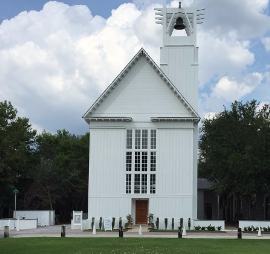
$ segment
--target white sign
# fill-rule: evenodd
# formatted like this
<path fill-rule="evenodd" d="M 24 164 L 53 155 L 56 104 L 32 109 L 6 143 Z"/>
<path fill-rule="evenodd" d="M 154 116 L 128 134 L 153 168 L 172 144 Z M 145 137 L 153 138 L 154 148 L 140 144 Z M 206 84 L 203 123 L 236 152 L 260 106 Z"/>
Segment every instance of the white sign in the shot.
<path fill-rule="evenodd" d="M 112 231 L 112 217 L 104 217 L 104 229 L 105 231 L 110 230 Z"/>

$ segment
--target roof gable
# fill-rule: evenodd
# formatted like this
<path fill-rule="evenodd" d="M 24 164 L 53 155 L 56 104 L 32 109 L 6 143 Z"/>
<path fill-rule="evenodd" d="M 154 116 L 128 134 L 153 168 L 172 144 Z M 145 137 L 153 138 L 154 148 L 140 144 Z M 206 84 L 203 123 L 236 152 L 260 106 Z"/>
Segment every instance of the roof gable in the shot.
<path fill-rule="evenodd" d="M 92 117 L 93 118 L 97 119 L 96 114 L 99 114 L 106 109 L 106 104 L 111 105 L 113 104 L 108 100 L 117 100 L 117 96 L 118 98 L 122 92 L 118 89 L 124 82 L 128 83 L 129 78 L 133 80 L 140 79 L 143 72 L 147 72 L 146 75 L 153 79 L 156 78 L 154 82 L 158 83 L 162 82 L 162 86 L 171 91 L 170 93 L 164 91 L 163 95 L 171 102 L 178 101 L 178 104 L 174 104 L 179 108 L 181 108 L 182 112 L 186 110 L 185 115 L 190 119 L 198 121 L 199 117 L 195 110 L 193 109 L 187 101 L 152 59 L 142 47 L 138 52 L 114 80 L 100 96 L 84 115 L 83 117 L 88 123 Z M 103 117 L 103 121 L 106 120 L 121 119 L 121 117 Z M 163 117 L 154 116 L 153 121 L 158 121 L 166 119 Z M 143 97 L 145 92 L 146 87 L 141 87 L 141 88 L 142 92 L 140 96 Z M 147 63 L 140 70 L 140 62 L 142 66 L 143 61 Z M 168 117 L 171 119 L 181 119 L 178 117 Z M 141 82 L 136 82 L 141 86 Z M 163 98 L 155 98 L 158 99 L 163 100 Z M 138 91 L 140 88 L 135 87 Z M 113 98 L 111 94 L 114 94 L 114 98 Z M 137 73 L 133 70 L 136 69 Z M 141 110 L 138 107 L 137 110 Z M 116 90 L 118 90 L 116 95 Z M 170 98 L 167 96 L 171 96 Z"/>

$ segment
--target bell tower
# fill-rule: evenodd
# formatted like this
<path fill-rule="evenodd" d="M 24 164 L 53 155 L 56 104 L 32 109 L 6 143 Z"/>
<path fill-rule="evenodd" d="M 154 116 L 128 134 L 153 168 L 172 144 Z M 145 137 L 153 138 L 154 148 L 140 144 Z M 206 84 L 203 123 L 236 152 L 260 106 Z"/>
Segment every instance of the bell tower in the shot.
<path fill-rule="evenodd" d="M 203 20 L 204 9 L 197 9 L 196 7 L 182 8 L 180 1 L 178 8 L 167 8 L 166 0 L 163 0 L 163 8 L 155 8 L 156 19 L 156 23 L 163 25 L 163 44 L 160 50 L 160 67 L 162 70 L 193 108 L 196 111 L 198 111 L 198 48 L 196 44 L 197 30 L 197 24 L 201 24 Z M 175 30 L 182 30 L 181 35 L 174 35 Z"/>

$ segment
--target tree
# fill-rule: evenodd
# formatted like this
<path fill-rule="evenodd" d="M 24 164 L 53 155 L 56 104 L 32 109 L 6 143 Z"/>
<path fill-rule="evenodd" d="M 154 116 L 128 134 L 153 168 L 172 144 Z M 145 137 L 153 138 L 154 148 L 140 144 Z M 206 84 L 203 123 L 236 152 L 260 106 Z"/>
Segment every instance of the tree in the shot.
<path fill-rule="evenodd" d="M 36 131 L 32 129 L 28 118 L 22 118 L 17 116 L 17 111 L 9 101 L 0 102 L 0 217 L 7 216 L 11 216 L 11 210 L 14 206 L 14 195 L 12 191 L 15 187 L 19 189 L 20 193 L 17 200 L 17 209 L 54 209 L 62 221 L 69 221 L 72 210 L 87 210 L 88 190 L 88 169 L 89 147 L 89 134 L 78 136 L 71 134 L 65 130 L 59 131 L 54 135 L 44 131 L 41 135 L 36 135 Z"/>
<path fill-rule="evenodd" d="M 241 102 L 233 102 L 230 110 L 224 109 L 224 111 L 218 114 L 213 119 L 205 119 L 200 130 L 201 134 L 199 142 L 199 175 L 208 179 L 214 184 L 213 188 L 218 195 L 229 196 L 235 195 L 245 197 L 250 201 L 254 195 L 258 194 L 269 195 L 270 193 L 269 179 L 270 175 L 270 161 L 269 157 L 270 151 L 270 105 L 265 105 L 261 108 L 255 100 L 244 104 Z"/>
<path fill-rule="evenodd" d="M 36 131 L 32 129 L 28 118 L 22 118 L 17 116 L 17 111 L 10 102 L 5 101 L 0 103 L 0 217 L 2 217 L 4 209 L 10 206 L 12 193 L 12 189 L 16 186 L 18 187 L 25 177 L 27 179 L 29 170 L 33 164 L 33 155 L 36 133 Z M 24 188 L 19 190 L 23 192 Z"/>
<path fill-rule="evenodd" d="M 49 209 L 56 210 L 57 215 L 60 215 L 60 219 L 66 221 L 70 220 L 70 214 L 72 210 L 87 210 L 88 184 L 88 164 L 89 142 L 89 134 L 78 136 L 70 134 L 67 130 L 58 131 L 55 135 L 45 132 L 37 136 L 37 149 L 36 153 L 37 161 L 36 166 L 32 174 L 32 182 L 27 193 L 25 205 L 28 209 Z"/>

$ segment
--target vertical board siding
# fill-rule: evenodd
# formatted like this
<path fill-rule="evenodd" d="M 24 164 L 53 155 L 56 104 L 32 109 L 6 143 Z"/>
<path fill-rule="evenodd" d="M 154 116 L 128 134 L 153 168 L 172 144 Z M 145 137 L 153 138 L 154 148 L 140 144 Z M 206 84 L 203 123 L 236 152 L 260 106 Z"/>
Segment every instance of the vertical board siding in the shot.
<path fill-rule="evenodd" d="M 193 116 L 164 82 L 149 63 L 142 57 L 136 64 L 134 68 L 127 74 L 115 88 L 95 111 L 93 116 L 131 116 L 135 122 L 136 121 L 141 118 L 149 120 L 150 118 L 158 113 L 158 117 L 167 116 L 176 116 L 189 117 Z"/>
<path fill-rule="evenodd" d="M 89 209 L 88 213 L 89 215 L 88 219 L 89 218 L 95 217 L 97 220 L 97 218 L 109 216 L 119 218 L 119 217 L 123 217 L 123 221 L 125 219 L 127 214 L 132 213 L 130 212 L 131 206 L 131 202 L 129 198 L 124 198 L 98 197 L 90 197 L 89 200 Z"/>
<path fill-rule="evenodd" d="M 158 150 L 159 151 L 157 161 L 158 159 L 158 187 L 158 192 L 164 195 L 174 195 L 180 193 L 183 195 L 193 195 L 193 130 L 183 129 L 170 129 L 162 130 L 161 128 L 158 132 L 159 143 Z"/>
<path fill-rule="evenodd" d="M 193 210 L 192 209 L 192 198 L 190 197 L 155 197 L 150 199 L 149 204 L 149 212 L 153 213 L 155 217 L 164 218 L 181 218 L 179 217 L 186 218 L 193 218 L 192 215 Z"/>
<path fill-rule="evenodd" d="M 125 130 L 121 129 L 103 129 L 97 130 L 91 130 L 90 155 L 89 183 L 89 195 L 100 195 L 104 196 L 109 195 L 114 196 L 118 196 L 123 194 L 125 190 L 125 182 L 123 182 L 123 174 L 125 166 L 124 162 L 125 146 Z"/>
<path fill-rule="evenodd" d="M 198 85 L 198 69 L 195 55 L 198 49 L 193 46 L 183 46 L 181 47 L 165 47 L 161 50 L 162 54 L 162 63 L 167 63 L 167 65 L 161 65 L 161 68 L 163 71 L 169 78 L 172 82 L 178 89 L 181 93 L 188 101 L 196 111 L 198 107 L 198 93 L 197 89 Z"/>

